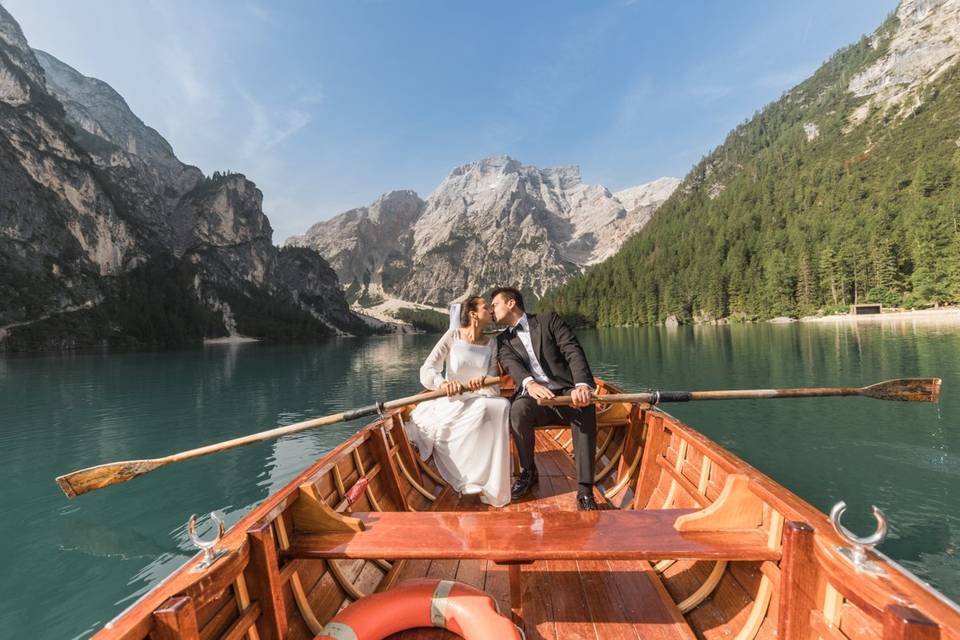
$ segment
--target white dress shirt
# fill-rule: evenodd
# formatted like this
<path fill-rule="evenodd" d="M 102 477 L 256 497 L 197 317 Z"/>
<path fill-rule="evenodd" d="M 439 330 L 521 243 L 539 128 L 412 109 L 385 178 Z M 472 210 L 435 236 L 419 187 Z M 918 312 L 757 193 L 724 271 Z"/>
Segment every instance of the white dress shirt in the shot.
<path fill-rule="evenodd" d="M 524 378 L 521 384 L 524 394 L 529 383 L 534 380 L 554 391 L 562 390 L 562 385 L 554 381 L 547 376 L 538 360 L 533 347 L 528 318 L 525 312 L 513 327 L 517 336 L 521 341 L 529 357 L 530 370 L 533 375 Z M 584 383 L 577 383 L 576 386 L 591 386 Z"/>

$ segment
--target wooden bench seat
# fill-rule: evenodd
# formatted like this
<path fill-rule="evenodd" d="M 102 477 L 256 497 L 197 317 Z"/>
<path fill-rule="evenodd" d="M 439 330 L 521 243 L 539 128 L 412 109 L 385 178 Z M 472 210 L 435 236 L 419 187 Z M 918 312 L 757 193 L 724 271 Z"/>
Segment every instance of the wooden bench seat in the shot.
<path fill-rule="evenodd" d="M 505 511 L 477 512 L 376 512 L 351 514 L 364 524 L 365 530 L 357 532 L 301 533 L 293 536 L 290 547 L 284 553 L 285 557 L 318 559 L 333 558 L 373 559 L 384 557 L 399 559 L 480 559 L 506 563 L 537 560 L 588 559 L 658 560 L 664 558 L 710 560 L 777 560 L 780 552 L 768 549 L 765 533 L 723 532 L 696 533 L 678 532 L 673 526 L 676 519 L 693 511 L 688 509 L 578 512 L 574 511 L 520 512 Z"/>
<path fill-rule="evenodd" d="M 694 634 L 650 564 L 642 560 L 540 560 L 531 564 L 506 566 L 482 559 L 406 560 L 398 580 L 427 577 L 452 578 L 485 590 L 498 601 L 501 611 L 511 611 L 513 597 L 519 597 L 520 624 L 529 638 L 564 640 L 576 638 L 655 638 L 665 640 L 694 640 Z M 540 483 L 532 489 L 528 499 L 512 503 L 506 510 L 511 513 L 536 511 L 544 514 L 572 510 L 577 489 L 572 460 L 549 435 L 537 432 L 537 461 L 540 468 Z M 437 501 L 434 507 L 437 512 L 488 512 L 490 508 L 476 500 L 476 496 L 458 496 L 454 492 Z M 453 636 L 441 629 L 419 629 L 401 633 L 389 640 L 450 640 Z M 509 573 L 518 568 L 520 575 L 520 594 L 511 594 Z M 605 506 L 599 494 L 598 502 Z"/>

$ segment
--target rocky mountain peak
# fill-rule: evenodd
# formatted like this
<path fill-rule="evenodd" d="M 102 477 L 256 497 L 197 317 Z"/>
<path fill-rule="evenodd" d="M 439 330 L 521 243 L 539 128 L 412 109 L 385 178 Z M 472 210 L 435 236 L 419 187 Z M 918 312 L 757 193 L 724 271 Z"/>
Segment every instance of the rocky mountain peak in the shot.
<path fill-rule="evenodd" d="M 447 180 L 469 175 L 474 177 L 474 179 L 496 175 L 505 175 L 511 173 L 517 173 L 522 166 L 521 163 L 506 155 L 503 155 L 486 158 L 461 165 L 453 169 L 448 176 Z"/>
<path fill-rule="evenodd" d="M 367 210 L 370 220 L 375 222 L 388 224 L 393 223 L 400 225 L 408 224 L 417 218 L 422 210 L 423 202 L 413 190 L 396 190 L 381 195 Z"/>
<path fill-rule="evenodd" d="M 656 207 L 672 193 L 679 181 L 668 177 L 629 191 L 626 204 L 601 185 L 586 185 L 577 166 L 537 168 L 504 155 L 491 157 L 458 166 L 450 172 L 424 202 L 412 192 L 390 192 L 369 206 L 354 209 L 311 227 L 304 235 L 288 239 L 288 244 L 313 247 L 331 262 L 341 280 L 356 297 L 388 295 L 412 302 L 442 305 L 468 291 L 484 291 L 497 284 L 514 283 L 536 296 L 616 251 L 627 237 L 643 225 Z"/>
<path fill-rule="evenodd" d="M 960 0 L 903 0 L 896 10 L 896 23 L 892 30 L 883 27 L 874 35 L 873 42 L 875 47 L 888 38 L 885 53 L 871 65 L 850 79 L 848 89 L 857 96 L 871 96 L 870 100 L 853 112 L 850 120 L 853 125 L 865 120 L 871 109 L 877 106 L 884 108 L 894 107 L 902 115 L 906 115 L 921 104 L 922 99 L 917 90 L 927 83 L 934 81 L 947 69 L 955 63 L 960 52 Z"/>
<path fill-rule="evenodd" d="M 158 162 L 168 165 L 181 165 L 169 143 L 156 131 L 147 125 L 133 113 L 122 96 L 108 84 L 98 79 L 85 76 L 53 56 L 41 50 L 33 50 L 37 60 L 45 73 L 46 89 L 64 105 L 71 123 L 94 135 L 107 140 L 127 153 L 141 157 L 152 162 Z"/>
<path fill-rule="evenodd" d="M 26 39 L 19 25 L 13 17 L 4 7 L 0 4 L 0 39 L 6 46 L 4 52 L 14 65 L 18 68 L 34 83 L 42 87 L 44 83 L 43 71 L 32 54 Z"/>
<path fill-rule="evenodd" d="M 651 182 L 617 192 L 614 195 L 624 206 L 628 211 L 640 207 L 657 206 L 666 200 L 681 183 L 681 179 L 670 177 L 661 177 Z"/>
<path fill-rule="evenodd" d="M 530 165 L 525 165 L 509 156 L 504 155 L 487 158 L 462 165 L 454 169 L 439 185 L 434 194 L 445 190 L 474 189 L 501 189 L 505 186 L 515 185 L 520 181 L 536 184 L 544 183 L 554 188 L 567 189 L 574 187 L 582 182 L 580 168 L 576 166 L 561 166 L 541 169 Z"/>
<path fill-rule="evenodd" d="M 580 167 L 575 165 L 552 167 L 543 170 L 541 173 L 546 182 L 559 189 L 570 189 L 582 184 L 582 177 Z M 604 190 L 606 188 L 601 186 Z"/>
<path fill-rule="evenodd" d="M 261 241 L 270 244 L 272 237 L 272 228 L 268 219 L 262 212 L 263 193 L 242 174 L 235 173 L 209 179 L 198 188 L 184 196 L 181 211 L 189 216 L 188 224 L 184 226 L 193 242 L 199 241 L 216 246 L 226 246 Z"/>

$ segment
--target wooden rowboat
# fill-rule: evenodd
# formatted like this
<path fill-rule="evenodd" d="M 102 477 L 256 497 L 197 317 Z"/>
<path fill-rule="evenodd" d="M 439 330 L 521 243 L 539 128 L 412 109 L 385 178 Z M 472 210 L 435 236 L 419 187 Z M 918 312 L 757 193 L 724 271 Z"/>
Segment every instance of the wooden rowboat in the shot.
<path fill-rule="evenodd" d="M 536 434 L 540 482 L 531 497 L 501 510 L 487 508 L 473 496 L 459 496 L 445 485 L 431 462 L 422 463 L 404 435 L 405 411 L 392 411 L 356 433 L 233 526 L 215 545 L 220 556 L 204 569 L 199 554 L 99 632 L 97 639 L 310 639 L 344 606 L 410 578 L 452 579 L 482 589 L 524 630 L 526 638 L 649 638 L 766 639 L 960 638 L 960 609 L 899 566 L 869 548 L 858 565 L 850 559 L 851 540 L 824 514 L 687 425 L 649 404 L 598 404 L 597 499 L 606 509 L 588 514 L 572 511 L 576 489 L 569 428 L 543 429 Z M 459 637 L 441 628 L 405 631 L 390 637 L 409 640 Z M 619 392 L 598 381 L 600 394 Z"/>

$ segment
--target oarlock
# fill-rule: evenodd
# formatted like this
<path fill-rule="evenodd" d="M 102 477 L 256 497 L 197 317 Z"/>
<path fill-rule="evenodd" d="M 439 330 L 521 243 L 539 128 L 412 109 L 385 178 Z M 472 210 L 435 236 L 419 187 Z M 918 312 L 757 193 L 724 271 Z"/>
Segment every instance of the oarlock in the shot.
<path fill-rule="evenodd" d="M 857 572 L 881 575 L 886 572 L 878 563 L 874 562 L 867 557 L 867 550 L 872 550 L 885 539 L 887 532 L 887 526 L 886 519 L 882 511 L 875 506 L 871 506 L 877 523 L 877 530 L 872 534 L 865 537 L 858 537 L 841 524 L 840 520 L 846 509 L 846 504 L 843 500 L 832 506 L 829 516 L 834 529 L 850 546 L 838 546 L 837 551 L 844 557 L 853 564 Z"/>
<path fill-rule="evenodd" d="M 196 518 L 196 514 L 192 514 L 187 524 L 187 533 L 193 545 L 202 550 L 203 554 L 201 561 L 190 569 L 194 572 L 201 571 L 209 567 L 222 557 L 228 553 L 229 549 L 224 549 L 212 550 L 223 536 L 225 532 L 225 517 L 220 511 L 214 511 L 210 513 L 210 518 L 217 526 L 216 535 L 212 540 L 206 541 L 201 539 L 197 533 Z"/>

